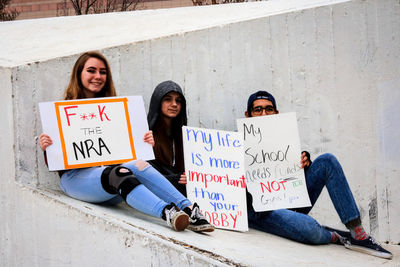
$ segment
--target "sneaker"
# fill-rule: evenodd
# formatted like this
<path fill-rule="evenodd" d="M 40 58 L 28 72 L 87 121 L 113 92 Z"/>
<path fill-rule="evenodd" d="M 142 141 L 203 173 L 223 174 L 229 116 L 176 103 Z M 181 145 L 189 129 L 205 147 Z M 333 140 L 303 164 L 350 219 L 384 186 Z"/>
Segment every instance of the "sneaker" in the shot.
<path fill-rule="evenodd" d="M 182 211 L 172 203 L 171 203 L 164 208 L 163 213 L 163 219 L 165 219 L 168 225 L 172 227 L 175 231 L 182 231 L 186 229 L 189 224 L 189 216 L 183 211 Z"/>
<path fill-rule="evenodd" d="M 388 251 L 381 247 L 377 241 L 375 241 L 373 237 L 370 236 L 366 239 L 362 240 L 358 240 L 351 238 L 350 238 L 348 243 L 344 245 L 346 248 L 360 252 L 387 259 L 391 259 L 393 257 L 392 253 Z"/>
<path fill-rule="evenodd" d="M 344 245 L 346 248 L 357 251 L 383 258 L 390 259 L 393 257 L 392 253 L 386 250 L 379 245 L 373 238 L 369 236 L 367 239 L 361 240 L 357 240 L 353 238 L 352 237 L 350 232 L 349 231 L 345 231 L 339 230 L 325 226 L 322 226 L 326 229 L 331 232 L 335 232 L 336 233 L 340 236 L 345 239 L 344 243 L 339 236 L 340 241 L 340 243 Z"/>
<path fill-rule="evenodd" d="M 214 231 L 214 226 L 209 223 L 205 217 L 201 212 L 199 207 L 197 203 L 194 203 L 193 208 L 191 211 L 189 207 L 188 207 L 184 209 L 185 211 L 190 217 L 189 222 L 190 220 L 189 226 L 186 228 L 195 232 L 210 232 Z"/>

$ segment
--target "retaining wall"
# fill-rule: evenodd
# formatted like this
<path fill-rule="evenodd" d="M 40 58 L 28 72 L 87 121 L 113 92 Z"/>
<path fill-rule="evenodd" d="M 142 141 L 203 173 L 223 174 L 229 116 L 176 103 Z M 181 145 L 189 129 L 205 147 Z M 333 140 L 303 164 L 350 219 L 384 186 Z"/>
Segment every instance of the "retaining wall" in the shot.
<path fill-rule="evenodd" d="M 73 259 L 93 265 L 103 262 L 97 258 L 85 259 L 87 247 L 81 252 L 80 238 L 87 239 L 99 249 L 109 250 L 122 256 L 120 238 L 103 226 L 108 210 L 99 213 L 97 205 L 88 205 L 95 215 L 86 212 L 86 206 L 70 200 L 58 190 L 58 175 L 49 173 L 44 165 L 42 153 L 35 140 L 41 131 L 37 102 L 61 99 L 75 60 L 82 51 L 100 49 L 109 59 L 119 95 L 143 95 L 147 109 L 152 90 L 160 82 L 171 78 L 182 86 L 187 97 L 189 126 L 235 130 L 236 118 L 243 117 L 248 95 L 257 90 L 266 89 L 275 95 L 280 112 L 297 111 L 302 147 L 311 152 L 313 158 L 326 151 L 335 154 L 341 162 L 360 209 L 364 226 L 379 240 L 396 244 L 400 242 L 398 194 L 400 173 L 400 142 L 398 137 L 400 116 L 400 2 L 393 0 L 342 1 L 324 0 L 290 0 L 120 13 L 9 22 L 0 22 L 0 74 L 2 98 L 0 106 L 2 127 L 0 161 L 1 173 L 0 214 L 1 265 L 51 265 L 74 263 Z M 161 266 L 165 262 L 159 252 L 166 249 L 171 264 L 217 264 L 216 258 L 199 256 L 190 249 L 188 253 L 193 256 L 181 261 L 180 255 L 182 247 L 168 241 L 160 250 L 151 248 L 144 242 L 135 243 L 135 249 L 147 261 Z M 340 227 L 340 222 L 325 191 L 311 213 L 322 223 Z M 115 243 L 112 249 L 103 242 L 106 237 Z M 121 263 L 139 259 L 133 255 L 129 258 L 122 257 Z M 130 224 L 122 223 L 111 229 L 126 229 Z M 72 234 L 77 235 L 66 246 L 66 241 Z M 144 238 L 145 233 L 139 231 L 135 238 Z M 53 239 L 54 233 L 60 233 L 61 239 Z M 153 241 L 157 234 L 152 232 Z M 116 214 L 113 218 L 120 222 Z"/>

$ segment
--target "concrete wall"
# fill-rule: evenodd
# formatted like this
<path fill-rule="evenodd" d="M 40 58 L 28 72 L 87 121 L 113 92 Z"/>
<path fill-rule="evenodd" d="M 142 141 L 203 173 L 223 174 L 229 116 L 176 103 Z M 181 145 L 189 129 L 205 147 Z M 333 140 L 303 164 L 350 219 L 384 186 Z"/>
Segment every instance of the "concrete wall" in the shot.
<path fill-rule="evenodd" d="M 50 242 L 45 231 L 38 229 L 51 220 L 50 232 L 57 232 L 65 226 L 78 228 L 86 224 L 85 215 L 79 212 L 64 216 L 69 207 L 51 199 L 51 194 L 40 194 L 58 189 L 58 176 L 49 174 L 43 162 L 42 154 L 35 141 L 41 130 L 37 102 L 61 99 L 74 63 L 80 52 L 100 48 L 110 61 L 116 87 L 120 95 L 143 94 L 147 106 L 153 89 L 161 81 L 171 79 L 182 85 L 188 102 L 189 126 L 235 130 L 235 119 L 243 116 L 248 95 L 258 89 L 265 89 L 275 94 L 280 112 L 297 111 L 303 149 L 311 151 L 313 158 L 324 152 L 334 153 L 341 161 L 360 209 L 365 226 L 378 240 L 400 243 L 400 231 L 397 226 L 400 222 L 399 205 L 400 197 L 396 192 L 400 190 L 399 142 L 400 60 L 400 2 L 395 0 L 339 1 L 297 1 L 291 0 L 153 11 L 0 23 L 1 38 L 0 75 L 2 96 L 0 105 L 2 126 L 0 164 L 2 170 L 0 185 L 7 190 L 0 192 L 1 218 L 0 230 L 2 261 L 18 263 L 15 249 L 31 256 L 36 266 L 44 263 L 37 258 L 43 251 L 29 252 L 25 245 L 33 240 L 42 245 Z M 340 222 L 325 191 L 312 213 L 321 223 L 339 226 Z M 93 233 L 90 237 L 96 243 L 97 238 Z M 15 241 L 22 236 L 24 244 Z M 69 251 L 70 256 L 83 255 Z"/>

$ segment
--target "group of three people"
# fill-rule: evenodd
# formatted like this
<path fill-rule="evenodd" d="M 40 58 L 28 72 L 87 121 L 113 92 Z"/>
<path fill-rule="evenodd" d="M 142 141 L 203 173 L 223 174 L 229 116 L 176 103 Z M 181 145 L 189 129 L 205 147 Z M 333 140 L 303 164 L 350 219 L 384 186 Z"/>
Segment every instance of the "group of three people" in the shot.
<path fill-rule="evenodd" d="M 164 81 L 156 87 L 151 98 L 148 117 L 150 131 L 145 134 L 144 141 L 153 146 L 155 160 L 147 162 L 139 160 L 112 166 L 102 166 L 69 170 L 60 172 L 60 187 L 69 196 L 84 201 L 95 203 L 117 203 L 125 200 L 128 205 L 142 212 L 163 219 L 177 231 L 188 229 L 198 232 L 215 230 L 213 226 L 207 221 L 196 203 L 192 204 L 186 197 L 186 186 L 187 181 L 184 169 L 183 145 L 181 127 L 187 124 L 186 101 L 180 86 L 172 81 Z M 323 244 L 332 243 L 343 244 L 348 248 L 385 258 L 392 258 L 392 254 L 383 248 L 371 237 L 367 235 L 361 224 L 360 214 L 340 164 L 332 154 L 324 154 L 311 162 L 309 152 L 303 152 L 301 156 L 301 165 L 305 171 L 306 183 L 312 207 L 297 209 L 284 209 L 262 212 L 255 212 L 252 206 L 252 196 L 247 192 L 248 214 L 249 227 L 307 244 Z M 81 55 L 75 63 L 71 76 L 70 83 L 65 92 L 65 100 L 116 96 L 109 65 L 105 57 L 98 52 L 91 51 Z M 336 210 L 341 220 L 350 231 L 342 231 L 322 226 L 308 214 L 318 198 L 325 185 Z M 252 117 L 279 114 L 274 96 L 265 91 L 259 91 L 249 96 L 245 117 Z M 51 137 L 43 133 L 39 139 L 39 144 L 43 151 L 52 143 Z"/>

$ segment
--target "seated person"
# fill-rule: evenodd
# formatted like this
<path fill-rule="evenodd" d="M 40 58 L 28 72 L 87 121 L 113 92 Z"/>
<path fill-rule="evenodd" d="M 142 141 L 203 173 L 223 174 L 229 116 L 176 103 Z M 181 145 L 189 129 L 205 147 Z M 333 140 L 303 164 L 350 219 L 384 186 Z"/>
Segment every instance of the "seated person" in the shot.
<path fill-rule="evenodd" d="M 151 98 L 148 117 L 149 128 L 153 131 L 155 143 L 153 147 L 155 156 L 155 160 L 149 161 L 152 166 L 168 179 L 171 184 L 180 192 L 186 196 L 186 176 L 184 172 L 184 161 L 182 131 L 182 126 L 187 125 L 186 106 L 186 101 L 181 88 L 178 84 L 172 81 L 165 81 L 156 86 Z M 194 222 L 190 217 L 191 222 L 187 228 L 193 231 L 213 231 L 214 227 L 208 223 L 205 217 L 200 213 L 198 213 Z M 193 210 L 199 210 L 195 202 Z M 192 213 L 193 216 L 197 213 Z"/>
<path fill-rule="evenodd" d="M 172 81 L 165 81 L 156 86 L 152 95 L 149 108 L 148 117 L 147 117 L 150 130 L 152 130 L 155 141 L 153 148 L 156 159 L 148 162 L 169 180 L 182 194 L 186 196 L 186 188 L 185 184 L 186 178 L 184 171 L 184 160 L 182 134 L 182 127 L 187 125 L 186 101 L 181 88 L 178 84 Z"/>
<path fill-rule="evenodd" d="M 176 231 L 182 231 L 191 225 L 198 227 L 202 225 L 209 225 L 197 204 L 193 204 L 184 196 L 172 186 L 170 182 L 156 170 L 146 162 L 142 160 L 134 160 L 119 165 L 82 168 L 60 171 L 60 187 L 69 197 L 92 203 L 116 203 L 124 201 L 130 206 L 146 214 L 163 219 Z M 98 52 L 92 51 L 83 54 L 78 58 L 73 68 L 69 85 L 65 91 L 65 100 L 93 98 L 116 96 L 110 68 L 108 62 L 104 56 Z M 44 133 L 40 135 L 39 142 L 41 149 L 45 152 L 47 148 L 53 144 L 51 137 Z M 155 145 L 151 130 L 144 135 L 144 141 L 150 144 Z"/>
<path fill-rule="evenodd" d="M 361 223 L 360 214 L 352 194 L 341 166 L 337 159 L 331 154 L 323 154 L 311 162 L 309 153 L 303 152 L 301 156 L 301 165 L 305 170 L 305 177 L 309 196 L 312 206 L 293 210 L 283 209 L 261 212 L 255 212 L 252 206 L 252 200 L 251 195 L 247 192 L 248 200 L 248 212 L 249 226 L 256 229 L 304 243 L 311 244 L 322 244 L 333 243 L 344 244 L 347 248 L 352 249 L 379 257 L 391 259 L 393 254 L 383 248 L 370 236 L 365 231 Z M 308 214 L 316 202 L 324 186 L 326 186 L 333 204 L 342 222 L 349 230 L 349 232 L 334 229 L 322 226 Z M 245 117 L 267 116 L 279 113 L 274 97 L 269 93 L 265 91 L 259 91 L 249 96 Z"/>

